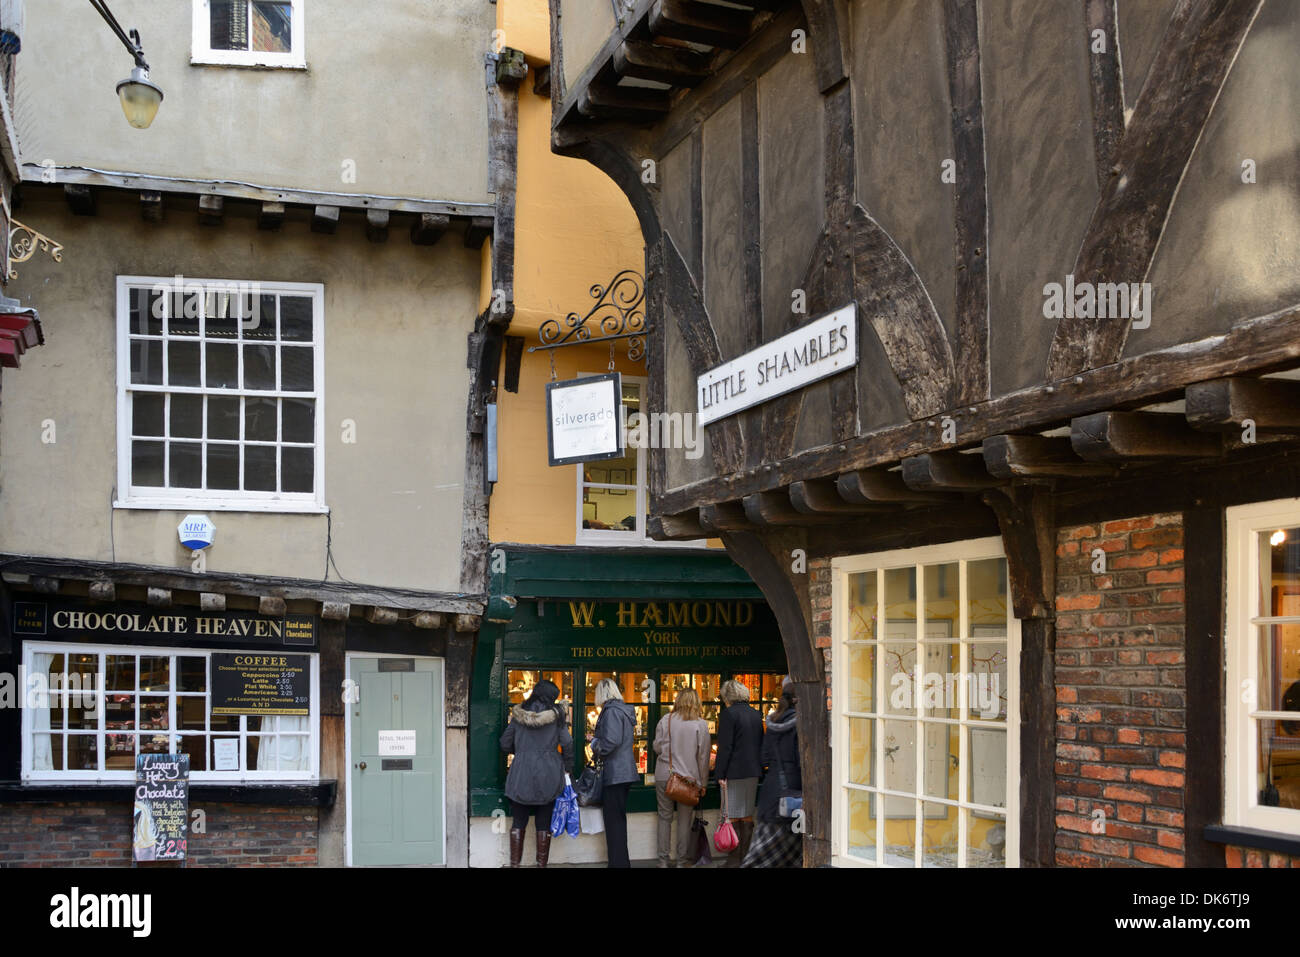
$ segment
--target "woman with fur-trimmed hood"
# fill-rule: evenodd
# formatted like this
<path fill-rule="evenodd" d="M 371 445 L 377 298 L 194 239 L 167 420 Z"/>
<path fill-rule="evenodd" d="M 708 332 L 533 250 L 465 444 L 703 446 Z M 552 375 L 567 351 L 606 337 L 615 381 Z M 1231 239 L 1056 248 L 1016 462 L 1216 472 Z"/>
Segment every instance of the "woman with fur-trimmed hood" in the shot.
<path fill-rule="evenodd" d="M 505 786 L 505 795 L 510 800 L 513 818 L 510 834 L 510 867 L 520 866 L 527 823 L 530 816 L 535 819 L 538 867 L 547 867 L 552 834 L 550 828 L 555 799 L 563 792 L 566 769 L 573 765 L 573 743 L 567 724 L 567 711 L 563 704 L 557 704 L 559 688 L 548 680 L 542 680 L 534 688 L 530 696 L 512 710 L 511 719 L 500 740 L 500 747 L 505 752 L 514 754 Z"/>

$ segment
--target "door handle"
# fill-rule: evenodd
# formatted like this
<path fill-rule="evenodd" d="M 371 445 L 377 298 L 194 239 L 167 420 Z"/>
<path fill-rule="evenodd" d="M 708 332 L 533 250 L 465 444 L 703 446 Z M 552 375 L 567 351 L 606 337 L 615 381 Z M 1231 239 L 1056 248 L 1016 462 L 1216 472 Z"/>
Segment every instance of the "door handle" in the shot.
<path fill-rule="evenodd" d="M 367 766 L 366 762 L 362 761 L 358 766 L 363 772 L 365 770 Z"/>

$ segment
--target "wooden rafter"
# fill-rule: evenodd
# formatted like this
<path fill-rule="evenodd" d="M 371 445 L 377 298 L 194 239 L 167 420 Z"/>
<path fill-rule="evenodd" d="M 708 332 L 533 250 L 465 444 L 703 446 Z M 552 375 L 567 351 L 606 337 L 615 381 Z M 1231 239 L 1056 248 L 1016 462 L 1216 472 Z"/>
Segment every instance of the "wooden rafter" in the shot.
<path fill-rule="evenodd" d="M 1294 380 L 1235 377 L 1193 384 L 1186 389 L 1185 413 L 1188 421 L 1194 428 L 1215 431 L 1241 430 L 1248 421 L 1261 431 L 1300 433 L 1300 382 Z"/>
<path fill-rule="evenodd" d="M 1110 411 L 1079 417 L 1072 420 L 1070 442 L 1076 454 L 1091 461 L 1115 462 L 1131 459 L 1185 458 L 1218 456 L 1224 450 L 1219 436 L 1191 429 L 1184 416 L 1172 413 Z"/>

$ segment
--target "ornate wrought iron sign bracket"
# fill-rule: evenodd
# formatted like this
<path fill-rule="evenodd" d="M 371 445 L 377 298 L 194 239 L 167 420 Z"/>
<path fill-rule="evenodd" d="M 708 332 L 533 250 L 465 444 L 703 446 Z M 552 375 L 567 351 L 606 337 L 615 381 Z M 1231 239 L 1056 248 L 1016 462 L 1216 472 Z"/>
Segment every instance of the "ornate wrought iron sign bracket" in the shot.
<path fill-rule="evenodd" d="M 529 347 L 529 352 L 628 339 L 628 359 L 635 362 L 644 359 L 645 345 L 644 278 L 637 272 L 631 269 L 619 271 L 607 285 L 595 284 L 590 289 L 590 295 L 597 301 L 584 316 L 572 311 L 563 320 L 549 319 L 542 323 L 539 332 L 540 345 Z"/>

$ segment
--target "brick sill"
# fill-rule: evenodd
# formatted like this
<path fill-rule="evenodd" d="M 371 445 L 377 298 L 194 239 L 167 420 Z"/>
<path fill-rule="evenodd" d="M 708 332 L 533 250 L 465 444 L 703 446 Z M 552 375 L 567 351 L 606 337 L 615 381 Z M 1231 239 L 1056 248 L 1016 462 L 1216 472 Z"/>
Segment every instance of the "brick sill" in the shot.
<path fill-rule="evenodd" d="M 1207 825 L 1203 832 L 1204 839 L 1211 843 L 1236 846 L 1300 856 L 1300 836 L 1237 826 L 1215 825 Z"/>
<path fill-rule="evenodd" d="M 191 803 L 204 802 L 283 807 L 333 807 L 337 790 L 337 780 L 323 780 L 315 783 L 299 784 L 254 784 L 248 785 L 192 784 L 189 789 Z M 75 803 L 106 801 L 129 803 L 133 801 L 135 786 L 131 784 L 23 784 L 12 781 L 0 781 L 0 804 L 25 803 Z"/>

